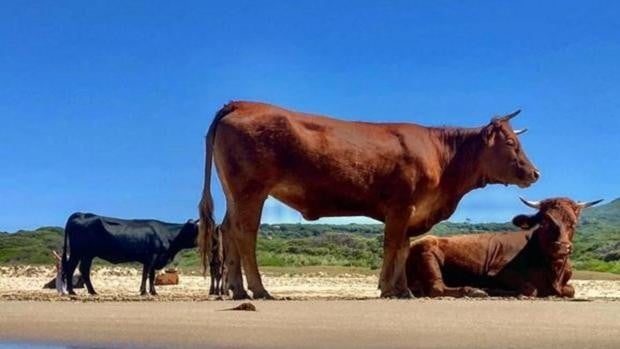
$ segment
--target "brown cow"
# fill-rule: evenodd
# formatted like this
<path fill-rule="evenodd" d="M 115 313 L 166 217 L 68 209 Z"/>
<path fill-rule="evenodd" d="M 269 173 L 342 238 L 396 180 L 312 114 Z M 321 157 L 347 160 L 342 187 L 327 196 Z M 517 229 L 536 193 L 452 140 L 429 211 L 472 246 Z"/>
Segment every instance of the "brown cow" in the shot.
<path fill-rule="evenodd" d="M 161 274 L 156 275 L 154 282 L 155 286 L 176 285 L 179 283 L 179 275 L 177 270 L 173 268 L 169 268 L 171 269 L 166 269 L 164 273 L 159 273 Z"/>
<path fill-rule="evenodd" d="M 566 198 L 553 198 L 538 203 L 520 199 L 527 205 L 540 211 L 533 216 L 519 215 L 513 219 L 513 223 L 524 230 L 517 232 L 506 232 L 475 234 L 446 237 L 427 236 L 411 243 L 409 256 L 407 262 L 407 275 L 409 286 L 414 295 L 435 297 L 442 296 L 456 297 L 488 295 L 542 297 L 551 296 L 574 297 L 574 288 L 567 284 L 572 275 L 572 271 L 569 256 L 572 251 L 572 240 L 582 209 L 595 205 L 603 200 L 586 203 L 578 203 Z"/>
<path fill-rule="evenodd" d="M 410 297 L 404 269 L 409 248 L 408 237 L 426 233 L 434 224 L 451 216 L 462 197 L 471 190 L 493 183 L 527 187 L 538 179 L 539 173 L 526 156 L 508 121 L 520 111 L 492 120 L 488 125 L 477 128 L 449 128 L 425 127 L 414 124 L 351 122 L 291 111 L 267 104 L 248 102 L 230 102 L 216 114 L 206 138 L 205 180 L 203 194 L 199 207 L 201 223 L 199 241 L 203 262 L 208 259 L 210 236 L 214 230 L 213 202 L 210 190 L 212 157 L 227 200 L 227 210 L 222 225 L 226 258 L 228 287 L 232 290 L 234 298 L 246 298 L 241 271 L 242 265 L 254 298 L 272 298 L 263 286 L 256 261 L 256 239 L 264 201 L 270 196 L 299 211 L 307 221 L 332 216 L 366 216 L 385 222 L 384 261 L 380 279 L 381 297 Z"/>

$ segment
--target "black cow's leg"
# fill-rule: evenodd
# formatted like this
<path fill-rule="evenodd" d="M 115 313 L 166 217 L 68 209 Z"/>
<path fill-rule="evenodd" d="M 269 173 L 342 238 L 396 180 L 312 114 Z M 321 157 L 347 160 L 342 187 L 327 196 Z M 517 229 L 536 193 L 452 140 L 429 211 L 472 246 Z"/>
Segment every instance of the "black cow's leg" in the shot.
<path fill-rule="evenodd" d="M 149 272 L 149 291 L 151 295 L 156 296 L 157 294 L 154 283 L 155 277 L 155 268 L 152 266 L 151 265 Z"/>
<path fill-rule="evenodd" d="M 95 291 L 90 278 L 90 274 L 92 262 L 92 258 L 86 257 L 81 260 L 79 268 L 81 274 L 88 292 L 92 295 L 96 295 L 97 293 Z"/>
<path fill-rule="evenodd" d="M 143 266 L 142 276 L 140 288 L 140 295 L 145 295 L 147 294 L 146 289 L 146 282 L 149 269 L 148 263 L 147 265 L 146 262 Z"/>
<path fill-rule="evenodd" d="M 76 268 L 78 264 L 79 260 L 78 256 L 71 255 L 67 262 L 63 271 L 63 278 L 66 285 L 68 294 L 75 295 L 75 292 L 73 288 L 73 276 Z"/>

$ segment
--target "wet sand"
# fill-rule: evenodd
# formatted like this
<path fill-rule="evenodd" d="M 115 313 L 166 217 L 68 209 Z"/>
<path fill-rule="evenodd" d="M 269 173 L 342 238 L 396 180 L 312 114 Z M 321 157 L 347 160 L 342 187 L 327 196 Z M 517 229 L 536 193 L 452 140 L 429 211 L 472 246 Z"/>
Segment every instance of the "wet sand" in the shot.
<path fill-rule="evenodd" d="M 235 311 L 224 311 L 240 303 L 231 301 L 193 302 L 160 302 L 154 303 L 136 302 L 72 303 L 7 301 L 0 302 L 0 338 L 5 340 L 38 341 L 82 346 L 115 347 L 191 347 L 216 348 L 523 348 L 620 348 L 620 302 L 596 301 L 589 302 L 525 301 L 493 300 L 489 301 L 416 299 L 412 301 L 386 300 L 340 301 L 315 300 L 305 301 L 254 301 L 257 312 Z"/>

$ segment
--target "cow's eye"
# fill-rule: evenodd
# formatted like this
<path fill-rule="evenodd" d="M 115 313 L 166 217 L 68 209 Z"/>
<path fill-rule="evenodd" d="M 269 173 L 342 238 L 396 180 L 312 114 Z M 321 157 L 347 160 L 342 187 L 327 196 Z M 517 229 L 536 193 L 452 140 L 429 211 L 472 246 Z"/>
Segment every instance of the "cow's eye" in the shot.
<path fill-rule="evenodd" d="M 512 147 L 515 146 L 516 143 L 515 142 L 513 139 L 508 139 L 506 142 L 507 145 Z"/>

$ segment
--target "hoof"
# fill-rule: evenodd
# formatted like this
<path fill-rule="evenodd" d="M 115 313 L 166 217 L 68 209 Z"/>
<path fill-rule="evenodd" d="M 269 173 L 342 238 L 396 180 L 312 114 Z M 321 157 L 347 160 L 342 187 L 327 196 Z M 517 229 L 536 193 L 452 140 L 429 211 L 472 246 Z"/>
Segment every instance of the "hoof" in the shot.
<path fill-rule="evenodd" d="M 276 299 L 265 290 L 259 292 L 253 293 L 253 299 L 271 300 L 275 300 Z"/>
<path fill-rule="evenodd" d="M 381 297 L 381 298 L 396 299 L 413 299 L 414 297 L 410 290 L 406 289 L 407 290 L 400 290 L 402 291 L 397 290 L 382 292 Z"/>
<path fill-rule="evenodd" d="M 485 298 L 489 297 L 489 294 L 483 290 L 475 288 L 473 288 L 466 291 L 466 295 L 467 297 L 478 298 Z"/>
<path fill-rule="evenodd" d="M 140 294 L 140 296 L 147 296 L 148 295 L 146 291 L 141 291 Z"/>
<path fill-rule="evenodd" d="M 233 292 L 233 296 L 232 298 L 233 300 L 237 300 L 250 299 L 250 297 L 246 291 L 244 289 L 243 291 Z"/>

